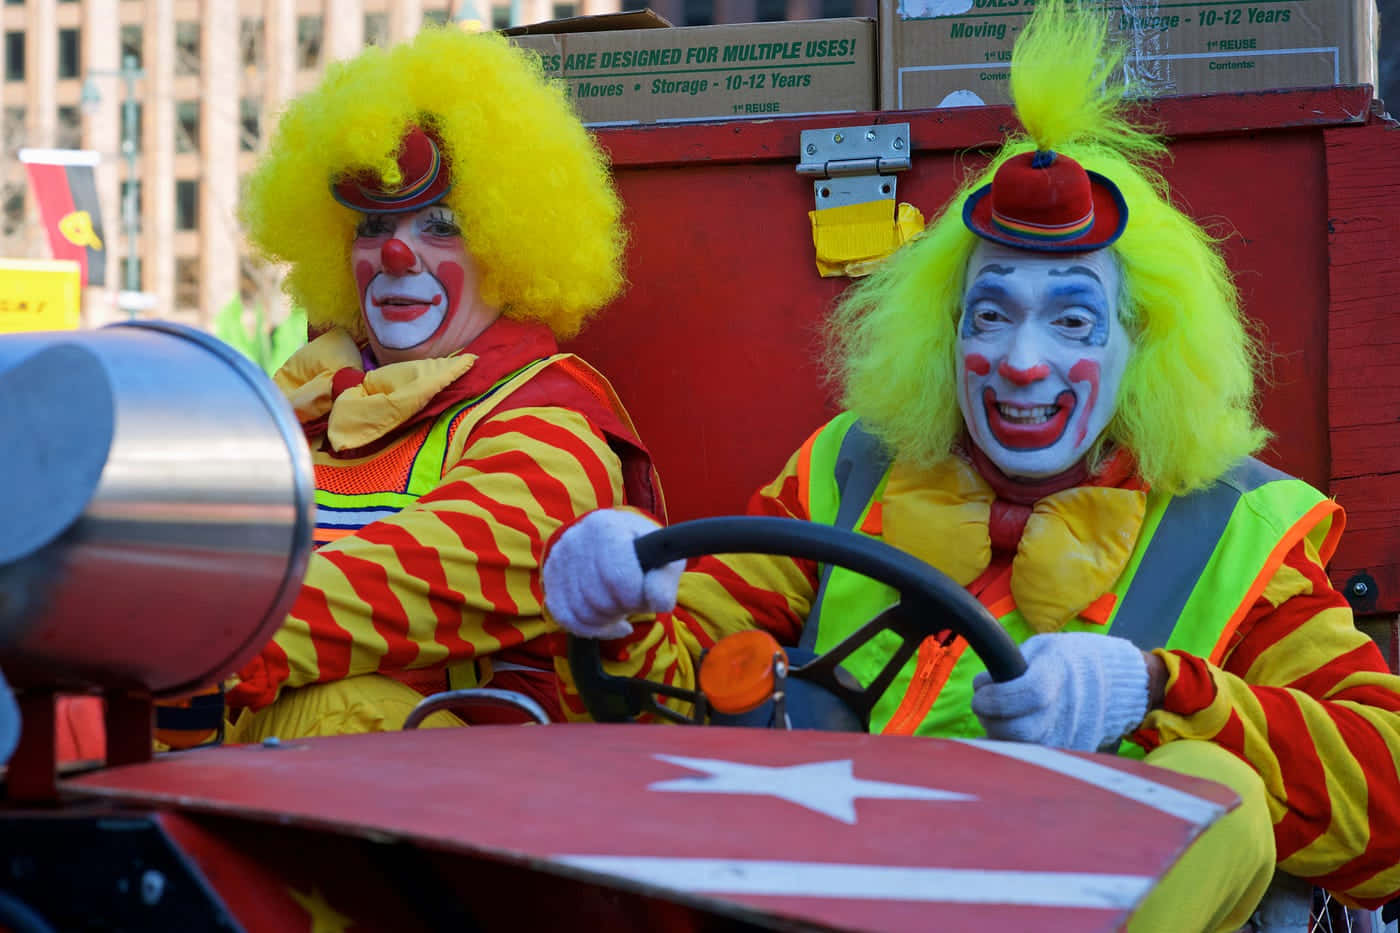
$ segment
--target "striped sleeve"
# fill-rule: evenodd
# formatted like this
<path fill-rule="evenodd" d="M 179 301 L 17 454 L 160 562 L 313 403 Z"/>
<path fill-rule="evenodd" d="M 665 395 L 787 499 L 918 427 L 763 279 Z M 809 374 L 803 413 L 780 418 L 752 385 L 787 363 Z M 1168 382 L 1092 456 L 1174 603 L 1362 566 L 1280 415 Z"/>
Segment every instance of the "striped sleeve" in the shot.
<path fill-rule="evenodd" d="M 463 661 L 522 644 L 552 629 L 542 616 L 539 570 L 545 543 L 560 526 L 589 511 L 622 504 L 621 464 L 601 433 L 586 416 L 562 407 L 517 408 L 492 416 L 474 428 L 439 485 L 408 508 L 324 546 L 312 555 L 301 593 L 280 630 L 229 691 L 230 705 L 260 708 L 274 701 L 281 689 L 368 673 L 420 668 Z"/>
<path fill-rule="evenodd" d="M 1306 540 L 1293 548 L 1244 622 L 1218 666 L 1186 653 L 1158 651 L 1170 672 L 1163 708 L 1149 714 L 1137 736 L 1149 747 L 1180 738 L 1215 741 L 1252 765 L 1262 778 L 1269 796 L 1280 868 L 1331 890 L 1353 905 L 1375 908 L 1400 890 L 1400 679 L 1389 673 L 1377 645 L 1355 627 L 1347 601 L 1331 587 L 1315 550 Z"/>
<path fill-rule="evenodd" d="M 749 554 L 743 555 L 710 555 L 693 561 L 682 576 L 675 612 L 635 617 L 631 636 L 604 644 L 604 667 L 612 675 L 645 679 L 693 690 L 695 685 L 695 662 L 699 655 L 728 633 L 759 627 L 769 630 L 782 644 L 795 644 L 815 592 L 818 571 L 814 562 L 785 557 Z M 746 511 L 751 515 L 807 519 L 798 490 L 796 454 L 775 480 L 754 494 Z M 572 673 L 562 659 L 556 659 L 563 708 L 570 719 L 587 719 L 587 713 L 575 687 Z M 680 711 L 689 712 L 684 703 L 666 701 Z"/>

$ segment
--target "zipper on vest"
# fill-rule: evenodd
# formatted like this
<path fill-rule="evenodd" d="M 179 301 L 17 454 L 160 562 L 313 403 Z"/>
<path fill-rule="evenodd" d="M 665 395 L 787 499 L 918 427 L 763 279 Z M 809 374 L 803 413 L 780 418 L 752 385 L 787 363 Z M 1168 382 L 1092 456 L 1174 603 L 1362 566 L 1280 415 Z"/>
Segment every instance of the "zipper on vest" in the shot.
<path fill-rule="evenodd" d="M 882 734 L 912 735 L 928 714 L 967 645 L 966 639 L 956 638 L 949 645 L 939 641 L 940 636 L 929 636 L 920 643 L 915 668 L 910 685 L 895 712 L 882 730 Z"/>

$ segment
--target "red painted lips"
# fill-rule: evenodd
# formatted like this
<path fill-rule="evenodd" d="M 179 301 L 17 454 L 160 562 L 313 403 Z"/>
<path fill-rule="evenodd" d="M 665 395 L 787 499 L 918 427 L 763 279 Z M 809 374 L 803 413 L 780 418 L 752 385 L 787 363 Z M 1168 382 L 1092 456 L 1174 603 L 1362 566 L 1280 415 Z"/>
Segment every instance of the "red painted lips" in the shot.
<path fill-rule="evenodd" d="M 1005 403 L 1008 407 L 1025 413 L 1024 417 L 1011 416 L 1017 418 L 1013 421 L 1004 414 L 993 390 L 989 387 L 983 391 L 984 410 L 989 427 L 995 437 L 1004 447 L 1014 450 L 1035 450 L 1051 446 L 1063 435 L 1075 407 L 1075 394 L 1068 390 L 1062 391 L 1056 398 L 1053 404 L 1033 406 Z"/>
<path fill-rule="evenodd" d="M 396 322 L 405 322 L 415 320 L 432 308 L 440 304 L 442 299 L 440 295 L 436 295 L 427 303 L 416 302 L 408 299 L 392 297 L 376 298 L 375 303 L 387 321 Z"/>

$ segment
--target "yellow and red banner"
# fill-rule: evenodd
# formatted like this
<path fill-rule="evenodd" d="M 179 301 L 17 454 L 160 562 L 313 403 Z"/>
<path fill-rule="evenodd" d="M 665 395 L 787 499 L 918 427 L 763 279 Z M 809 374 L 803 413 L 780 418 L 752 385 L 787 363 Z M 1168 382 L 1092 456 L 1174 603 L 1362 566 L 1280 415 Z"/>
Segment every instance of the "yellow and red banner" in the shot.
<path fill-rule="evenodd" d="M 19 159 L 25 163 L 28 175 L 46 230 L 54 259 L 74 260 L 80 267 L 80 278 L 83 285 L 105 285 L 106 249 L 100 209 L 93 170 L 100 160 L 99 153 L 87 150 L 27 149 L 19 150 Z"/>

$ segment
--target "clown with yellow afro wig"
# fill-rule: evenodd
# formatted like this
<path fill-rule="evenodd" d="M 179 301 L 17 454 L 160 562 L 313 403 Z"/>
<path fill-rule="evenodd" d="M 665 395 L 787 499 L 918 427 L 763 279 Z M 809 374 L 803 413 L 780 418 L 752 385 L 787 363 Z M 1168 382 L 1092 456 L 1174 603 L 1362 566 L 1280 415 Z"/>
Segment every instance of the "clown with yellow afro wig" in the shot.
<path fill-rule="evenodd" d="M 686 687 L 732 632 L 764 628 L 798 664 L 860 634 L 863 643 L 840 663 L 876 697 L 851 694 L 852 717 L 873 732 L 997 740 L 1127 756 L 1231 786 L 1242 802 L 1203 833 L 1156 889 L 1130 902 L 1132 930 L 1234 930 L 1245 924 L 1276 870 L 1337 891 L 1347 901 L 1376 907 L 1400 889 L 1393 813 L 1400 812 L 1400 685 L 1323 570 L 1344 524 L 1340 507 L 1308 485 L 1252 458 L 1268 437 L 1254 415 L 1256 350 L 1216 243 L 1173 204 L 1150 164 L 1165 147 L 1123 118 L 1124 89 L 1112 79 L 1120 57 L 1099 14 L 1055 0 L 1040 0 L 1014 50 L 1009 80 L 1024 133 L 1011 137 L 920 236 L 849 294 L 832 316 L 830 364 L 848 410 L 815 432 L 750 503 L 751 513 L 832 525 L 911 553 L 975 597 L 981 608 L 950 602 L 922 641 L 861 628 L 900 599 L 894 589 L 849 570 L 791 557 L 737 553 L 643 571 L 630 542 L 649 527 L 628 512 L 594 512 L 563 531 L 543 570 L 548 612 L 578 637 L 634 639 L 610 672 Z M 988 626 L 1010 637 L 991 672 L 959 632 Z M 792 727 L 816 724 L 791 688 L 784 703 Z M 761 701 L 748 719 L 772 718 L 772 701 Z M 641 611 L 661 612 L 657 624 L 627 621 Z"/>
<path fill-rule="evenodd" d="M 305 430 L 316 470 L 316 543 L 300 597 L 278 634 L 227 688 L 235 740 L 398 729 L 425 694 L 491 686 L 490 706 L 468 700 L 427 720 L 432 725 L 562 718 L 552 658 L 555 630 L 541 615 L 538 575 L 545 544 L 559 528 L 592 509 L 631 505 L 664 515 L 655 472 L 623 406 L 603 376 L 557 346 L 620 291 L 623 242 L 620 207 L 604 157 L 571 108 L 562 87 L 545 79 L 537 58 L 496 35 L 428 28 L 408 43 L 330 65 L 320 85 L 290 105 L 247 187 L 242 213 L 249 238 L 269 260 L 287 264 L 286 291 L 306 311 L 314 337 L 275 376 Z"/>

